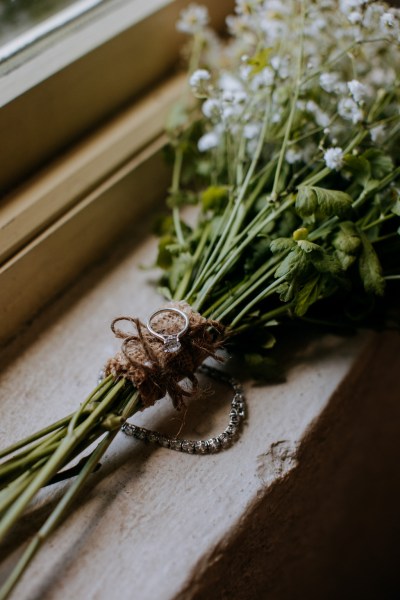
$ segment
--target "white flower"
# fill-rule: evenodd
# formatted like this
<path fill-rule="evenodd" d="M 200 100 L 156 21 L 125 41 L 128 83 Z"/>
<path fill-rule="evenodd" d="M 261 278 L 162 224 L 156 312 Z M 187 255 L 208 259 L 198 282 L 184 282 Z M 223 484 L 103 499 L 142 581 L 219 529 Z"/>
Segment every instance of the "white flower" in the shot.
<path fill-rule="evenodd" d="M 205 69 L 198 69 L 193 72 L 189 79 L 189 83 L 194 93 L 199 96 L 203 96 L 207 95 L 208 87 L 207 82 L 211 79 L 211 75 L 209 71 Z"/>
<path fill-rule="evenodd" d="M 214 148 L 218 146 L 220 140 L 219 136 L 214 130 L 203 135 L 198 141 L 198 148 L 200 152 L 205 152 Z"/>
<path fill-rule="evenodd" d="M 394 28 L 396 24 L 396 21 L 394 15 L 390 12 L 385 12 L 380 18 L 380 22 L 383 29 L 385 30 Z"/>
<path fill-rule="evenodd" d="M 177 30 L 189 34 L 194 34 L 200 31 L 207 25 L 209 20 L 208 11 L 206 7 L 202 6 L 192 3 L 186 8 L 181 11 L 179 20 L 176 25 Z"/>
<path fill-rule="evenodd" d="M 370 134 L 371 140 L 375 143 L 380 144 L 384 142 L 385 140 L 386 134 L 386 130 L 384 126 L 383 125 L 379 125 L 372 128 L 371 127 Z"/>
<path fill-rule="evenodd" d="M 349 90 L 355 102 L 359 103 L 364 99 L 367 94 L 367 90 L 366 86 L 361 83 L 357 80 L 352 80 L 347 83 L 347 85 Z"/>
<path fill-rule="evenodd" d="M 343 117 L 346 120 L 351 120 L 355 124 L 356 124 L 363 120 L 364 115 L 363 112 L 354 101 L 353 99 L 349 98 L 342 98 L 339 102 L 338 107 L 338 111 L 339 115 Z"/>
<path fill-rule="evenodd" d="M 324 152 L 324 157 L 325 163 L 328 168 L 332 170 L 340 170 L 343 165 L 343 150 L 339 147 L 331 147 Z"/>
<path fill-rule="evenodd" d="M 330 118 L 328 114 L 321 110 L 321 108 L 312 100 L 308 100 L 305 107 L 307 111 L 313 115 L 316 122 L 320 127 L 326 128 L 330 123 Z"/>
<path fill-rule="evenodd" d="M 249 139 L 247 140 L 253 139 L 259 136 L 261 129 L 261 127 L 259 123 L 249 123 L 244 126 L 243 130 L 243 134 L 244 138 Z"/>
<path fill-rule="evenodd" d="M 265 67 L 263 70 L 255 74 L 251 81 L 250 87 L 254 91 L 260 90 L 266 87 L 270 87 L 274 82 L 275 75 L 273 70 L 269 67 Z"/>
<path fill-rule="evenodd" d="M 319 80 L 321 88 L 327 92 L 330 93 L 334 92 L 336 88 L 336 85 L 338 81 L 338 74 L 336 73 L 322 73 L 320 76 Z"/>
<path fill-rule="evenodd" d="M 202 111 L 205 116 L 210 119 L 215 119 L 219 117 L 221 113 L 221 107 L 220 102 L 216 99 L 208 99 L 203 103 L 202 107 Z"/>
<path fill-rule="evenodd" d="M 240 15 L 245 15 L 252 14 L 255 12 L 262 2 L 262 0 L 236 0 L 235 12 Z"/>
<path fill-rule="evenodd" d="M 232 92 L 243 91 L 243 86 L 239 79 L 234 76 L 230 73 L 226 72 L 223 72 L 220 77 L 218 81 L 218 87 L 224 92 Z"/>
<path fill-rule="evenodd" d="M 303 152 L 299 149 L 289 148 L 286 153 L 285 156 L 286 162 L 289 164 L 293 164 L 302 160 L 303 156 Z"/>
<path fill-rule="evenodd" d="M 226 23 L 229 33 L 233 36 L 239 37 L 248 31 L 249 25 L 249 20 L 244 16 L 238 16 L 228 15 L 226 18 Z"/>
<path fill-rule="evenodd" d="M 350 23 L 354 25 L 361 23 L 362 19 L 362 15 L 360 12 L 356 11 L 352 11 L 347 17 Z"/>
<path fill-rule="evenodd" d="M 346 14 L 353 12 L 353 10 L 360 7 L 364 4 L 368 4 L 369 0 L 340 0 L 340 4 L 339 2 L 341 12 L 345 13 Z"/>

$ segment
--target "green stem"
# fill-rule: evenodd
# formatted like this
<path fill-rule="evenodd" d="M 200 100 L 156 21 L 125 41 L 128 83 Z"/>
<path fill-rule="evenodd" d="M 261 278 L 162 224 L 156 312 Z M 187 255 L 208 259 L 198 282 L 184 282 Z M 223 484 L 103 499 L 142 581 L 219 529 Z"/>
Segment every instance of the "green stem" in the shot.
<path fill-rule="evenodd" d="M 231 295 L 227 302 L 222 305 L 219 310 L 215 311 L 215 315 L 214 318 L 221 321 L 227 317 L 231 312 L 259 287 L 264 284 L 265 281 L 272 276 L 276 269 L 276 263 L 280 261 L 280 257 L 275 257 L 274 265 L 266 270 L 266 267 L 270 267 L 270 262 L 267 263 L 257 270 L 255 274 L 243 285 L 239 289 L 236 293 Z"/>
<path fill-rule="evenodd" d="M 69 507 L 76 497 L 108 448 L 118 433 L 119 429 L 108 433 L 98 445 L 68 490 L 64 495 L 29 545 L 6 581 L 0 590 L 0 600 L 5 600 L 18 582 L 27 567 L 41 546 L 61 521 Z M 125 408 L 122 415 L 123 419 L 128 418 L 133 412 L 139 401 L 139 393 L 135 390 Z"/>
<path fill-rule="evenodd" d="M 15 452 L 21 448 L 30 444 L 42 438 L 60 428 L 68 424 L 73 414 L 68 416 L 41 430 L 32 435 L 27 437 L 8 447 L 0 452 L 0 459 L 6 456 Z"/>
<path fill-rule="evenodd" d="M 171 192 L 173 194 L 178 192 L 180 188 L 180 181 L 183 159 L 183 151 L 179 146 L 176 151 L 173 171 L 172 178 Z M 174 226 L 179 244 L 184 245 L 185 241 L 181 227 L 180 216 L 179 208 L 175 205 L 172 210 Z"/>
<path fill-rule="evenodd" d="M 254 329 L 272 320 L 281 315 L 289 313 L 294 304 L 295 303 L 285 303 L 277 308 L 269 311 L 266 313 L 259 319 L 250 323 L 245 323 L 239 326 L 232 329 L 232 330 L 235 335 L 243 333 L 251 329 L 255 330 Z"/>
<path fill-rule="evenodd" d="M 274 281 L 251 300 L 233 320 L 231 324 L 232 328 L 234 328 L 236 324 L 240 322 L 247 313 L 259 302 L 263 300 L 270 295 L 275 292 L 276 288 L 285 280 L 286 276 L 282 276 Z"/>
<path fill-rule="evenodd" d="M 295 115 L 297 108 L 297 104 L 299 96 L 301 82 L 300 81 L 302 70 L 304 38 L 305 11 L 304 2 L 301 2 L 301 18 L 302 22 L 300 28 L 301 34 L 300 47 L 298 55 L 297 72 L 297 78 L 295 86 L 294 94 L 288 120 L 286 125 L 285 132 L 279 155 L 278 162 L 275 174 L 273 186 L 271 195 L 274 200 L 277 197 L 278 193 L 279 180 L 280 178 L 283 162 L 284 161 Z"/>
<path fill-rule="evenodd" d="M 211 277 L 193 302 L 193 306 L 197 311 L 201 308 L 205 300 L 210 294 L 212 290 L 232 267 L 237 261 L 242 254 L 244 250 L 251 242 L 262 230 L 266 225 L 276 218 L 290 206 L 294 203 L 295 199 L 290 197 L 286 202 L 282 203 L 282 205 L 268 216 L 259 224 L 251 229 L 247 236 L 241 244 L 231 250 L 230 254 L 226 256 L 226 259 L 223 264 L 218 270 L 213 277 Z M 189 298 L 191 298 L 191 294 L 189 294 Z"/>
<path fill-rule="evenodd" d="M 24 492 L 5 514 L 0 523 L 0 540 L 5 536 L 25 509 L 28 504 L 38 491 L 42 487 L 52 478 L 63 465 L 67 463 L 71 454 L 75 447 L 86 439 L 88 434 L 94 425 L 113 402 L 125 385 L 125 380 L 121 380 L 114 384 L 109 392 L 106 386 L 107 393 L 104 399 L 92 413 L 87 417 L 83 423 L 78 425 L 74 431 L 69 427 L 68 433 L 59 446 Z M 83 405 L 86 405 L 88 401 L 93 397 L 92 393 Z M 70 425 L 76 421 L 75 416 L 71 420 Z M 77 411 L 77 415 L 81 413 L 81 408 Z M 102 384 L 100 384 L 95 391 L 99 389 Z"/>
<path fill-rule="evenodd" d="M 193 269 L 188 269 L 185 274 L 178 286 L 178 287 L 174 295 L 174 300 L 180 300 L 184 299 L 187 289 L 193 276 Z M 205 227 L 201 237 L 199 243 L 193 256 L 192 263 L 195 266 L 199 260 L 202 253 L 206 245 L 211 227 L 209 222 Z"/>
<path fill-rule="evenodd" d="M 396 216 L 393 212 L 392 214 L 386 215 L 375 220 L 363 227 L 363 231 L 366 231 L 371 228 L 395 217 Z"/>

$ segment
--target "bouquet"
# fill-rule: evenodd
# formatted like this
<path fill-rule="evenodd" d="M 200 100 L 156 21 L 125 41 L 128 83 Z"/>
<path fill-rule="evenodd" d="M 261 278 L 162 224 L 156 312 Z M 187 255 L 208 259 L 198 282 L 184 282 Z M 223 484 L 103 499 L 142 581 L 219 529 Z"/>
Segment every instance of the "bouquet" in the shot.
<path fill-rule="evenodd" d="M 167 125 L 171 141 L 167 153 L 173 163 L 171 187 L 166 200 L 171 212 L 156 224 L 160 237 L 157 264 L 163 271 L 159 290 L 167 303 L 144 324 L 135 317 L 118 317 L 112 324 L 113 333 L 122 340 L 121 351 L 108 362 L 99 384 L 74 413 L 1 452 L 0 537 L 9 533 L 41 486 L 72 475 L 74 480 L 25 552 L 0 592 L 1 599 L 7 597 L 39 547 L 57 525 L 127 418 L 168 394 L 178 410 L 192 391 L 180 383 L 187 378 L 196 389 L 196 370 L 207 357 L 220 358 L 219 348 L 227 344 L 237 349 L 254 376 L 269 374 L 274 366 L 270 356 L 279 323 L 310 319 L 333 323 L 365 316 L 399 278 L 399 163 L 396 150 L 400 139 L 399 88 L 399 53 L 400 12 L 384 3 L 364 0 L 286 0 L 236 0 L 235 14 L 226 19 L 230 37 L 222 43 L 209 28 L 206 8 L 192 4 L 183 11 L 177 28 L 189 36 L 189 89 L 197 101 L 185 100 L 174 110 Z M 216 450 L 235 436 L 233 428 L 211 442 L 190 442 L 183 450 L 194 453 Z M 197 204 L 195 225 L 181 216 L 184 206 Z M 70 470 L 68 464 L 96 441 L 95 449 Z"/>

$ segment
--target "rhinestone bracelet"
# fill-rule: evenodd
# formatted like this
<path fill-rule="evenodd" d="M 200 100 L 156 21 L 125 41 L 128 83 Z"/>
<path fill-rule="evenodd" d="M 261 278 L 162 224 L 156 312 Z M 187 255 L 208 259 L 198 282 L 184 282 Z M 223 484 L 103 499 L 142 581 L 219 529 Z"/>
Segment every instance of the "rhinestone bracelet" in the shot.
<path fill-rule="evenodd" d="M 137 426 L 131 423 L 126 423 L 122 426 L 121 430 L 124 434 L 146 442 L 154 443 L 166 448 L 177 451 L 192 454 L 214 454 L 230 446 L 237 438 L 245 417 L 245 398 L 241 384 L 236 380 L 220 370 L 204 365 L 199 368 L 200 372 L 231 386 L 234 392 L 232 399 L 228 425 L 222 433 L 215 437 L 205 440 L 191 440 L 174 437 L 169 437 L 162 433 Z"/>

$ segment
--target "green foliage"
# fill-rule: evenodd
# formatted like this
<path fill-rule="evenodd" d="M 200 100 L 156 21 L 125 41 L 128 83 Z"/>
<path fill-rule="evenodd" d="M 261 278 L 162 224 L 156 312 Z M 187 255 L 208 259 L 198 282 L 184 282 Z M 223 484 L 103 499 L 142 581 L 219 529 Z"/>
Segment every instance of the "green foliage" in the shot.
<path fill-rule="evenodd" d="M 207 188 L 201 192 L 200 197 L 201 203 L 204 211 L 212 211 L 216 214 L 221 214 L 227 205 L 229 198 L 229 190 L 228 186 L 218 186 L 212 185 Z"/>
<path fill-rule="evenodd" d="M 170 192 L 166 200 L 166 203 L 169 208 L 180 207 L 187 205 L 192 205 L 197 204 L 197 194 L 191 191 L 187 190 L 180 190 L 175 192 L 171 191 Z"/>
<path fill-rule="evenodd" d="M 244 360 L 248 371 L 251 376 L 255 379 L 259 381 L 268 380 L 274 379 L 278 371 L 278 366 L 276 361 L 272 357 L 263 355 L 259 353 L 249 353 L 244 355 Z"/>
<path fill-rule="evenodd" d="M 251 66 L 251 74 L 253 75 L 258 73 L 262 71 L 269 63 L 269 59 L 271 55 L 272 48 L 263 48 L 255 53 L 251 58 L 247 59 L 247 63 Z"/>
<path fill-rule="evenodd" d="M 162 269 L 168 269 L 172 266 L 173 256 L 170 249 L 176 240 L 170 235 L 165 235 L 160 238 L 158 245 L 158 253 L 156 263 L 156 265 Z"/>
<path fill-rule="evenodd" d="M 311 217 L 315 216 L 319 219 L 322 219 L 333 216 L 345 216 L 350 210 L 352 203 L 352 198 L 348 193 L 337 190 L 326 189 L 321 187 L 304 185 L 299 188 L 296 201 L 296 209 L 299 215 L 306 220 Z"/>
<path fill-rule="evenodd" d="M 295 304 L 294 310 L 296 315 L 300 317 L 304 315 L 307 311 L 310 306 L 319 299 L 321 286 L 321 276 L 317 275 L 312 278 L 303 285 L 298 291 L 296 295 Z"/>
<path fill-rule="evenodd" d="M 360 231 L 360 239 L 362 244 L 362 248 L 359 260 L 359 272 L 365 289 L 367 293 L 371 293 L 380 296 L 384 295 L 385 285 L 385 281 L 383 276 L 382 269 L 378 256 L 373 246 L 366 235 Z"/>
<path fill-rule="evenodd" d="M 391 157 L 386 154 L 381 150 L 374 148 L 369 148 L 362 156 L 369 161 L 371 171 L 371 175 L 373 179 L 381 179 L 393 171 L 394 167 L 393 161 Z"/>

